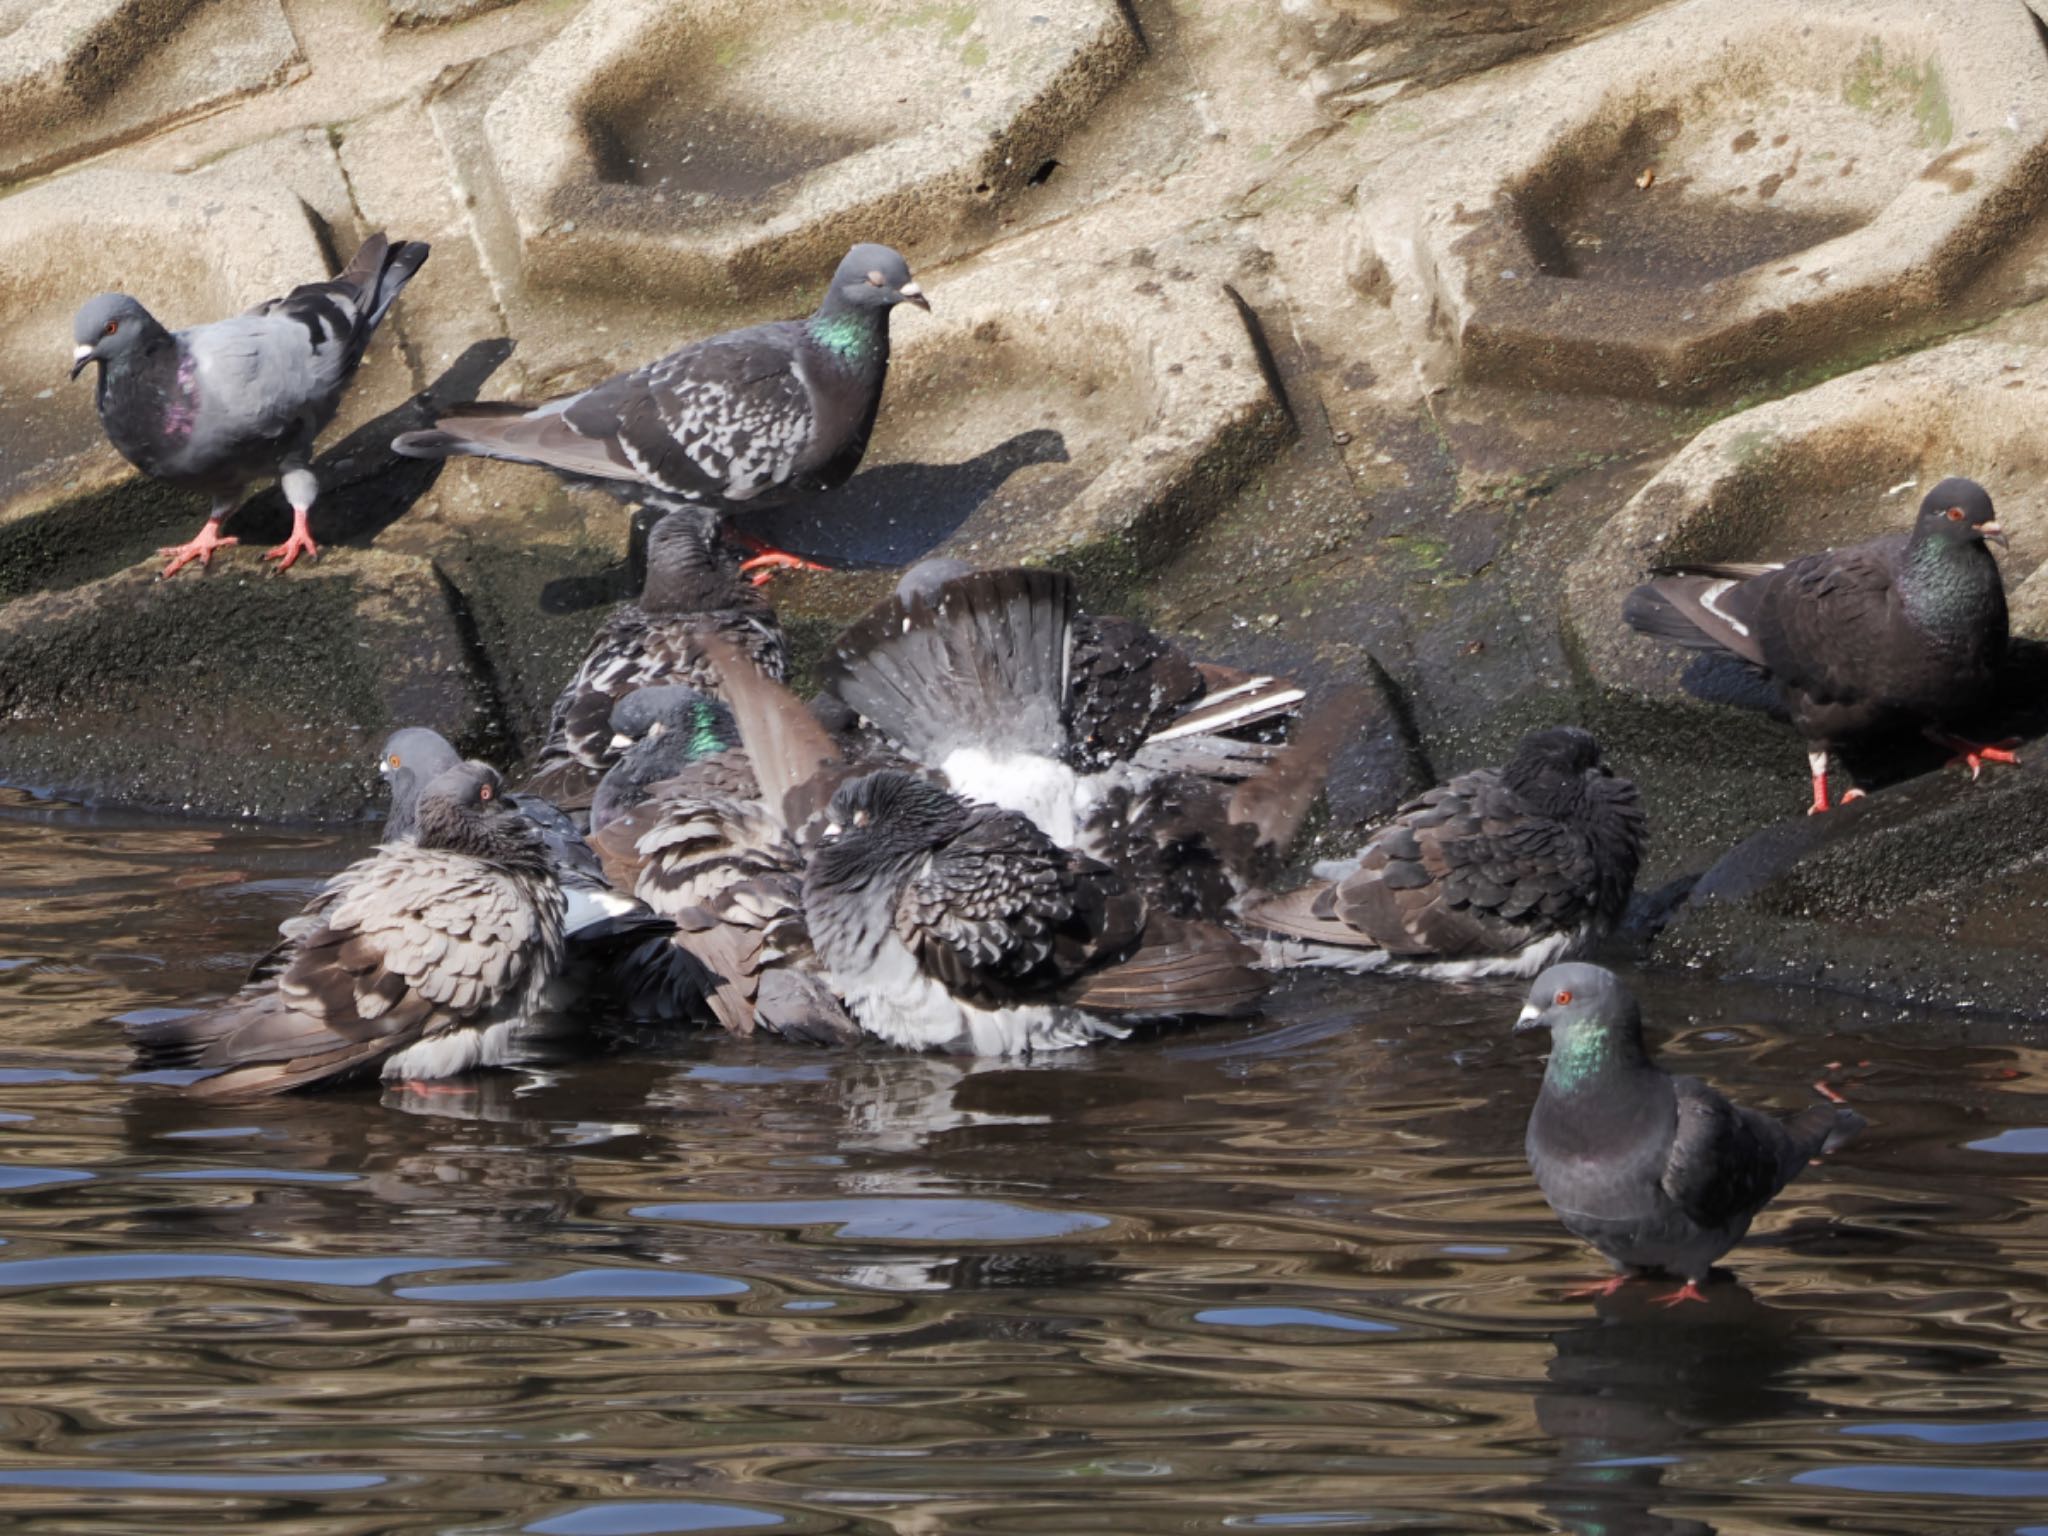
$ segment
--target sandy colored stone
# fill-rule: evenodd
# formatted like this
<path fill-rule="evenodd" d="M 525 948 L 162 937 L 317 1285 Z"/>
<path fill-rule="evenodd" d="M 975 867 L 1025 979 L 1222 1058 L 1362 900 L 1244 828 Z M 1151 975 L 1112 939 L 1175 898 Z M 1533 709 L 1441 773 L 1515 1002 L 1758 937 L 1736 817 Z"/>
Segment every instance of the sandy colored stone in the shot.
<path fill-rule="evenodd" d="M 852 7 L 823 0 L 620 1 L 587 9 L 510 81 L 487 110 L 483 136 L 490 162 L 471 190 L 503 199 L 503 214 L 477 221 L 480 234 L 511 238 L 490 256 L 498 270 L 531 285 L 633 290 L 650 295 L 750 297 L 826 270 L 854 240 L 884 238 L 922 257 L 954 253 L 987 241 L 1000 208 L 1038 173 L 1099 97 L 1140 61 L 1144 48 L 1115 0 L 1036 0 L 1030 7 L 873 0 Z"/>
<path fill-rule="evenodd" d="M 1435 372 L 1561 389 L 1689 398 L 1786 364 L 1841 352 L 1855 336 L 1931 315 L 2024 227 L 2048 190 L 2048 52 L 2023 5 L 1962 0 L 1846 0 L 1792 7 L 1686 0 L 1529 70 L 1511 94 L 1420 144 L 1393 178 L 1361 187 L 1353 277 L 1362 290 L 1386 292 L 1422 348 L 1441 347 Z"/>
<path fill-rule="evenodd" d="M 286 81 L 304 64 L 279 0 L 8 0 L 0 6 L 0 180 L 35 174 L 96 149 L 144 134 Z"/>

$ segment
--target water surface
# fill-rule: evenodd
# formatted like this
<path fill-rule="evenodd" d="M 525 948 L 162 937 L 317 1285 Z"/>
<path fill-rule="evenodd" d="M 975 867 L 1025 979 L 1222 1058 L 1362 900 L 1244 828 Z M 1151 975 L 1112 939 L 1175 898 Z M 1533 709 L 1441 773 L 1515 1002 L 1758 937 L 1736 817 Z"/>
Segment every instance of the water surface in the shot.
<path fill-rule="evenodd" d="M 1263 1022 L 1158 1036 L 1029 1068 L 713 1040 L 427 1094 L 374 1089 L 252 1106 L 198 1106 L 129 1073 L 111 1017 L 226 993 L 285 912 L 369 841 L 366 834 L 235 829 L 72 810 L 0 791 L 0 1526 L 41 1532 L 548 1532 L 1132 1533 L 1277 1532 L 2048 1532 L 2048 1125 L 2039 1054 L 2007 1026 L 1653 974 L 1640 982 L 1668 1055 L 1755 1102 L 1796 1108 L 1825 1071 L 1874 1123 L 1868 1137 L 1804 1179 L 1762 1221 L 1711 1304 L 1662 1313 L 1642 1286 L 1599 1304 L 1566 1296 L 1600 1268 L 1550 1220 L 1519 1156 L 1541 1055 L 1507 1034 L 1520 991 L 1324 981 L 1290 988 Z"/>

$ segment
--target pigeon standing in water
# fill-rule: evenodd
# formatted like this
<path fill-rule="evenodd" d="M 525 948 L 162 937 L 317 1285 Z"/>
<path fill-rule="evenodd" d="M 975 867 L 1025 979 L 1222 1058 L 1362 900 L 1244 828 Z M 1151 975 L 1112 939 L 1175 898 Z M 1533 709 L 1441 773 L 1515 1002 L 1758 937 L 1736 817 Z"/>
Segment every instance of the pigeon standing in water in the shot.
<path fill-rule="evenodd" d="M 385 1080 L 440 1078 L 518 1061 L 521 1036 L 541 1014 L 545 994 L 563 959 L 565 900 L 540 832 L 508 801 L 495 770 L 468 762 L 439 774 L 419 794 L 415 841 L 387 843 L 337 876 L 307 910 L 317 920 L 292 934 L 282 968 L 229 1001 L 198 1015 L 128 1026 L 143 1067 L 203 1068 L 211 1073 L 191 1090 L 209 1097 L 257 1097 L 378 1071 Z"/>
<path fill-rule="evenodd" d="M 288 540 L 265 553 L 281 572 L 303 555 L 319 556 L 307 522 L 319 488 L 310 464 L 315 440 L 332 419 L 378 325 L 430 253 L 426 243 L 392 244 L 380 233 L 365 242 L 338 278 L 301 286 L 238 316 L 174 333 L 166 330 L 136 299 L 124 294 L 99 294 L 74 316 L 73 379 L 89 364 L 99 364 L 96 401 L 103 427 L 116 449 L 141 472 L 177 487 L 206 492 L 213 501 L 206 523 L 191 542 L 159 551 L 170 558 L 162 573 L 167 578 L 194 561 L 207 568 L 215 550 L 239 543 L 220 534 L 221 524 L 253 482 L 276 477 L 293 509 L 294 525 Z"/>
<path fill-rule="evenodd" d="M 566 809 L 581 809 L 621 753 L 613 744 L 613 707 L 634 690 L 671 683 L 716 695 L 721 674 L 705 660 L 698 638 L 706 632 L 721 634 L 772 677 L 783 678 L 787 665 L 782 631 L 765 596 L 732 569 L 720 550 L 716 514 L 688 508 L 668 513 L 648 536 L 646 576 L 639 601 L 617 607 L 601 626 L 578 670 L 558 697 L 528 787 Z"/>
<path fill-rule="evenodd" d="M 1836 1150 L 1865 1128 L 1862 1116 L 1836 1104 L 1815 1104 L 1783 1120 L 1736 1105 L 1697 1078 L 1672 1076 L 1653 1062 L 1645 1048 L 1637 1003 L 1613 974 L 1595 965 L 1554 965 L 1535 980 L 1514 1031 L 1549 1030 L 1551 1053 L 1526 1136 L 1527 1158 L 1546 1199 L 1568 1230 L 1606 1255 L 1620 1273 L 1597 1291 L 1610 1294 L 1636 1275 L 1673 1274 L 1685 1281 L 1663 1304 L 1700 1299 L 1714 1262 L 1741 1241 L 1756 1214 L 1817 1156 Z"/>
<path fill-rule="evenodd" d="M 1984 762 L 2017 763 L 2008 745 L 1984 746 L 1950 734 L 1943 727 L 1988 701 L 2004 659 L 2008 637 L 2007 607 L 1999 568 L 1985 541 L 2007 544 L 1988 493 L 1976 482 L 1951 476 L 1925 496 L 1912 530 L 1777 565 L 1699 565 L 1668 568 L 1629 594 L 1623 616 L 1634 630 L 1691 648 L 1730 654 L 1769 677 L 1807 745 L 1813 792 L 1810 814 L 1829 810 L 1830 759 L 1846 739 L 1900 726 L 1921 729 L 1977 775 Z"/>
<path fill-rule="evenodd" d="M 900 302 L 931 308 L 901 254 L 885 246 L 862 243 L 843 258 L 817 310 L 810 317 L 751 326 L 694 343 L 648 365 L 538 406 L 494 402 L 461 407 L 427 430 L 403 434 L 393 442 L 394 451 L 423 459 L 470 455 L 536 465 L 625 499 L 657 507 L 702 506 L 729 513 L 773 506 L 845 483 L 863 458 L 876 420 L 889 363 L 889 314 Z M 766 575 L 777 567 L 823 568 L 765 545 L 743 568 Z"/>
<path fill-rule="evenodd" d="M 1285 937 L 1268 948 L 1272 962 L 1450 979 L 1528 975 L 1583 952 L 1611 930 L 1626 908 L 1645 844 L 1644 819 L 1635 785 L 1608 769 L 1591 734 L 1571 726 L 1528 734 L 1506 766 L 1469 771 L 1409 802 L 1331 877 L 1249 906 L 1244 918 L 1253 927 Z"/>

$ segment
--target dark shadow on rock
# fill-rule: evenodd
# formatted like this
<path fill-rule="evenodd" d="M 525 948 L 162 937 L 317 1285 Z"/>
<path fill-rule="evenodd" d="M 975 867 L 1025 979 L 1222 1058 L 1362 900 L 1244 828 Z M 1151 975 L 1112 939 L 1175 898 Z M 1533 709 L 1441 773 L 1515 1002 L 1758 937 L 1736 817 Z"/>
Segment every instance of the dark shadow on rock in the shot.
<path fill-rule="evenodd" d="M 390 442 L 401 433 L 428 428 L 447 407 L 476 401 L 486 381 L 514 351 L 513 341 L 496 338 L 473 343 L 429 386 L 394 409 L 366 423 L 328 449 L 312 466 L 322 486 L 309 523 L 318 544 L 366 546 L 407 512 L 434 483 L 446 461 L 407 458 L 391 452 Z M 282 491 L 273 485 L 244 503 L 229 519 L 226 531 L 248 544 L 267 545 L 284 540 L 293 519 Z"/>
<path fill-rule="evenodd" d="M 664 514 L 661 510 L 635 506 L 629 519 L 628 548 L 625 560 L 601 571 L 552 579 L 542 589 L 540 603 L 543 613 L 560 616 L 637 598 L 645 581 L 647 535 Z"/>
<path fill-rule="evenodd" d="M 739 525 L 747 532 L 796 554 L 842 568 L 896 568 L 923 558 L 952 536 L 1018 471 L 1036 464 L 1070 462 L 1063 434 L 1043 428 L 1021 433 L 963 463 L 950 465 L 888 464 L 864 472 L 836 490 L 785 507 L 742 515 Z"/>

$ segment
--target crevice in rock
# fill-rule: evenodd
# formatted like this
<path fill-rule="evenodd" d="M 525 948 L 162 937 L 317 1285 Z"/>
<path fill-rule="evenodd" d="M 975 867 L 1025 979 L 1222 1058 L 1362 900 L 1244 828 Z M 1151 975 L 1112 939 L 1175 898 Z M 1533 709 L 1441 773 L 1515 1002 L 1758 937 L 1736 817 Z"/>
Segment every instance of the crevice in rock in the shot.
<path fill-rule="evenodd" d="M 446 601 L 471 678 L 479 692 L 485 720 L 455 744 L 465 756 L 479 756 L 511 766 L 523 758 L 523 746 L 508 701 L 506 688 L 494 665 L 467 597 L 438 559 L 428 562 Z"/>

